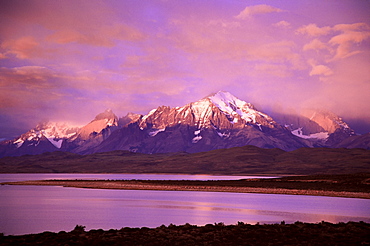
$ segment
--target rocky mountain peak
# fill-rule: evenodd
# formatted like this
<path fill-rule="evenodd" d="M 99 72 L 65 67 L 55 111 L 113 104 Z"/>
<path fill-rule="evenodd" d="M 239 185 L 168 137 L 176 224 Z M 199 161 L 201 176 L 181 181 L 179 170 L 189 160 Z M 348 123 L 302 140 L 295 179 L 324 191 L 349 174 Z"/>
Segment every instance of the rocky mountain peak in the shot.
<path fill-rule="evenodd" d="M 274 115 L 278 122 L 268 115 L 258 110 L 250 103 L 243 101 L 226 91 L 220 91 L 194 102 L 189 103 L 181 107 L 161 106 L 152 110 L 146 115 L 130 113 L 120 119 L 109 109 L 99 114 L 89 123 L 81 128 L 72 128 L 65 124 L 47 122 L 40 124 L 18 138 L 0 143 L 0 156 L 6 156 L 28 154 L 34 154 L 58 150 L 84 154 L 115 150 L 127 150 L 145 153 L 162 153 L 183 151 L 192 153 L 217 149 L 248 145 L 252 145 L 264 148 L 279 148 L 287 151 L 303 147 L 359 146 L 364 146 L 360 141 L 367 141 L 367 138 L 361 139 L 354 138 L 354 133 L 342 119 L 333 113 L 321 110 L 306 110 L 302 114 L 292 115 Z M 356 139 L 354 144 L 347 142 L 343 146 L 339 144 L 349 138 Z"/>
<path fill-rule="evenodd" d="M 60 123 L 54 122 L 46 121 L 40 123 L 34 128 L 23 134 L 17 139 L 12 142 L 19 148 L 27 141 L 29 146 L 36 146 L 40 143 L 41 139 L 46 139 L 55 147 L 60 149 L 63 139 L 69 138 L 77 134 L 79 127 L 75 127 L 71 126 L 66 123 Z"/>
<path fill-rule="evenodd" d="M 291 112 L 287 114 L 281 113 L 274 114 L 274 117 L 278 120 L 279 124 L 283 125 L 292 132 L 292 134 L 301 138 L 305 139 L 309 139 L 317 144 L 324 146 L 332 146 L 348 137 L 355 135 L 354 131 L 341 118 L 332 112 L 326 110 L 318 109 L 310 109 L 306 108 L 301 110 L 300 112 Z"/>
<path fill-rule="evenodd" d="M 219 130 L 226 129 L 241 129 L 249 125 L 255 125 L 261 132 L 263 127 L 274 128 L 279 125 L 269 116 L 255 109 L 253 105 L 239 99 L 230 93 L 224 91 L 220 91 L 194 102 L 190 103 L 182 107 L 173 108 L 166 106 L 161 106 L 152 110 L 146 115 L 139 120 L 140 129 L 154 129 L 156 133 L 158 129 L 163 132 L 165 128 L 175 126 L 180 124 L 195 127 L 198 129 L 211 128 Z"/>
<path fill-rule="evenodd" d="M 50 137 L 57 138 L 68 138 L 72 136 L 77 133 L 80 128 L 81 127 L 72 126 L 66 123 L 62 122 L 63 123 L 55 122 L 49 122 L 51 121 L 37 125 L 35 129 L 38 130 L 44 134 L 47 138 L 52 138 Z"/>
<path fill-rule="evenodd" d="M 87 139 L 89 138 L 91 134 L 95 134 L 99 133 L 104 129 L 108 127 L 118 127 L 118 123 L 119 121 L 117 116 L 110 109 L 106 109 L 103 113 L 98 114 L 95 118 L 95 119 L 85 126 L 81 128 L 81 129 L 78 134 L 78 137 L 82 139 Z"/>
<path fill-rule="evenodd" d="M 95 117 L 94 121 L 103 120 L 117 120 L 118 122 L 118 117 L 115 115 L 111 109 L 108 109 L 103 112 L 99 114 Z"/>
<path fill-rule="evenodd" d="M 333 113 L 329 111 L 321 109 L 305 109 L 300 113 L 304 116 L 315 122 L 320 126 L 327 132 L 330 134 L 335 132 L 338 129 L 348 129 L 350 128 L 347 123 L 344 122 L 340 117 Z"/>
<path fill-rule="evenodd" d="M 208 97 L 212 103 L 222 111 L 227 117 L 231 122 L 237 123 L 239 119 L 244 120 L 246 124 L 252 124 L 261 125 L 269 127 L 276 127 L 277 123 L 269 116 L 255 109 L 255 107 L 250 103 L 241 100 L 230 93 L 224 91 L 220 91 Z"/>
<path fill-rule="evenodd" d="M 125 116 L 120 118 L 119 119 L 119 126 L 123 127 L 126 126 L 131 123 L 139 121 L 142 116 L 141 114 L 137 114 L 130 112 Z"/>

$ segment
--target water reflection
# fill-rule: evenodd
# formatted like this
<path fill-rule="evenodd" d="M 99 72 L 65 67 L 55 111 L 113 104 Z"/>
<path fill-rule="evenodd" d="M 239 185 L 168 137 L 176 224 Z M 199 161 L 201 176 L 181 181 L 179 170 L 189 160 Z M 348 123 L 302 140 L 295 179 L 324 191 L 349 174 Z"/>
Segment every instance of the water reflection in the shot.
<path fill-rule="evenodd" d="M 222 222 L 226 224 L 235 224 L 239 221 L 254 224 L 258 222 L 263 223 L 279 223 L 283 220 L 289 223 L 297 221 L 310 222 L 319 222 L 323 220 L 331 222 L 363 221 L 370 222 L 370 200 L 366 199 L 281 195 L 233 193 L 178 191 L 143 191 L 86 189 L 39 186 L 0 186 L 0 231 L 6 234 L 17 234 L 36 233 L 44 231 L 71 231 L 77 224 L 86 226 L 88 230 L 101 228 L 106 229 L 127 227 L 156 227 L 163 224 L 168 225 L 172 223 L 178 225 L 187 223 L 200 225 Z"/>

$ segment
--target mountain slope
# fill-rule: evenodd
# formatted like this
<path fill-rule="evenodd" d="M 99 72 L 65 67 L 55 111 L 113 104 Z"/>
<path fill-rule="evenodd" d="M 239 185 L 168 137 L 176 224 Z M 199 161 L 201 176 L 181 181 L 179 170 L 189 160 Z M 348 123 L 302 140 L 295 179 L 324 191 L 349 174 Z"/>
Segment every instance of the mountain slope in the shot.
<path fill-rule="evenodd" d="M 286 128 L 279 125 L 269 116 L 255 109 L 253 105 L 240 100 L 227 92 L 220 91 L 196 102 L 190 103 L 182 107 L 171 108 L 166 106 L 162 106 L 152 110 L 146 115 L 133 122 L 126 127 L 120 129 L 106 139 L 98 146 L 84 153 L 102 152 L 112 150 L 128 150 L 136 152 L 147 153 L 188 152 L 192 153 L 223 148 L 228 148 L 247 145 L 252 145 L 264 148 L 280 148 L 286 150 L 291 150 L 302 147 L 312 147 L 310 142 L 292 135 Z"/>
<path fill-rule="evenodd" d="M 357 136 L 353 136 L 346 138 L 342 141 L 334 145 L 333 147 L 338 148 L 361 148 L 365 149 L 370 150 L 370 133 L 368 133 L 363 135 Z"/>
<path fill-rule="evenodd" d="M 252 104 L 239 99 L 228 92 L 221 91 L 194 102 L 189 103 L 181 107 L 172 108 L 167 106 L 161 106 L 144 115 L 129 113 L 125 117 L 118 118 L 110 109 L 98 115 L 91 122 L 80 128 L 71 128 L 65 125 L 51 123 L 40 125 L 12 141 L 4 141 L 0 143 L 0 156 L 14 156 L 28 154 L 35 154 L 57 150 L 83 154 L 89 154 L 117 150 L 125 150 L 150 154 L 155 153 L 186 152 L 193 153 L 248 145 L 252 145 L 263 148 L 277 148 L 288 151 L 304 147 L 368 146 L 359 142 L 367 140 L 363 138 L 358 138 L 355 145 L 345 141 L 349 138 L 355 137 L 355 133 L 341 118 L 330 112 L 319 110 L 306 110 L 298 114 L 291 112 L 287 114 L 274 114 L 273 117 L 256 109 Z"/>
<path fill-rule="evenodd" d="M 117 116 L 109 109 L 104 112 L 97 115 L 94 120 L 93 120 L 78 131 L 77 134 L 67 140 L 65 145 L 63 146 L 63 150 L 77 153 L 81 153 L 100 144 L 104 140 L 108 137 L 115 131 L 119 128 L 119 123 L 118 125 L 119 120 Z"/>
<path fill-rule="evenodd" d="M 167 106 L 162 106 L 152 110 L 147 115 L 141 116 L 135 115 L 135 119 L 130 121 L 128 125 L 103 141 L 101 145 L 86 152 L 90 153 L 113 150 L 127 150 L 145 153 L 162 153 L 183 151 L 192 153 L 217 149 L 248 145 L 252 145 L 264 148 L 280 148 L 284 150 L 292 150 L 303 147 L 331 147 L 356 134 L 340 117 L 330 112 L 322 110 L 306 110 L 299 115 L 293 114 L 288 117 L 283 115 L 285 118 L 278 123 L 270 116 L 257 110 L 253 105 L 237 98 L 228 92 L 221 91 L 197 101 L 190 103 L 182 107 L 171 108 Z"/>

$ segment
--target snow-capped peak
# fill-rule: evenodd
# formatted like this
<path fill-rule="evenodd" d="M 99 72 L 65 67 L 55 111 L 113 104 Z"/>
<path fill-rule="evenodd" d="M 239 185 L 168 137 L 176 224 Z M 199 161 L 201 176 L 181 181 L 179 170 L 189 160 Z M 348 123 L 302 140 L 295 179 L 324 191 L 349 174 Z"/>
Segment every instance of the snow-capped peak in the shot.
<path fill-rule="evenodd" d="M 74 135 L 77 131 L 79 127 L 77 127 L 71 126 L 66 123 L 51 122 L 47 122 L 40 130 L 40 131 L 45 137 L 50 138 L 68 138 Z M 38 128 L 40 125 L 39 126 L 35 128 L 38 129 Z"/>
<path fill-rule="evenodd" d="M 179 124 L 185 124 L 198 127 L 198 129 L 210 127 L 214 127 L 215 129 L 236 128 L 242 128 L 246 125 L 254 124 L 262 131 L 262 126 L 272 128 L 276 127 L 277 123 L 269 116 L 254 109 L 253 105 L 239 99 L 228 92 L 220 91 L 220 92 L 213 94 L 198 101 L 190 103 L 182 107 L 171 108 L 163 106 L 152 110 L 146 115 L 141 118 L 139 126 L 143 130 L 147 127 L 152 127 L 155 131 L 164 129 L 168 126 L 173 126 Z"/>
<path fill-rule="evenodd" d="M 108 127 L 118 127 L 119 119 L 109 108 L 102 113 L 98 114 L 93 121 L 81 128 L 79 132 L 78 133 L 78 137 L 79 137 L 84 140 L 88 139 L 91 133 L 99 133 L 104 129 Z"/>
<path fill-rule="evenodd" d="M 71 126 L 66 123 L 49 122 L 45 122 L 39 124 L 33 129 L 22 135 L 12 143 L 17 145 L 17 148 L 21 147 L 25 141 L 34 141 L 39 142 L 42 137 L 44 137 L 48 139 L 50 143 L 52 143 L 55 147 L 60 148 L 64 139 L 68 138 L 76 134 L 80 127 L 75 127 Z"/>
<path fill-rule="evenodd" d="M 102 113 L 98 114 L 95 118 L 94 121 L 105 120 L 108 124 L 108 122 L 112 122 L 110 123 L 113 124 L 113 122 L 117 121 L 118 123 L 118 118 L 113 112 L 111 109 L 108 109 L 106 110 Z"/>
<path fill-rule="evenodd" d="M 259 123 L 257 119 L 262 117 L 271 122 L 273 120 L 269 116 L 258 111 L 254 109 L 253 105 L 239 99 L 230 93 L 224 91 L 220 91 L 208 97 L 215 106 L 216 106 L 223 112 L 233 119 L 233 121 L 238 120 L 234 117 L 238 115 L 248 123 Z"/>

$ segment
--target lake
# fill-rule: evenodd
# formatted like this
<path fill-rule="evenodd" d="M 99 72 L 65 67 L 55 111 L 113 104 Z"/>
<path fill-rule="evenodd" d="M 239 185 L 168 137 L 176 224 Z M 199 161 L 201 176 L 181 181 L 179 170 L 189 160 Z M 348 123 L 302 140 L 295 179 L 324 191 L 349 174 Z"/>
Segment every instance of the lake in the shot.
<path fill-rule="evenodd" d="M 279 223 L 283 220 L 288 223 L 299 221 L 313 223 L 323 221 L 334 222 L 361 221 L 370 222 L 370 199 L 365 199 L 287 195 L 240 193 L 202 192 L 192 191 L 146 191 L 85 189 L 60 187 L 40 186 L 14 186 L 2 185 L 0 189 L 0 231 L 6 235 L 17 235 L 50 231 L 56 232 L 72 230 L 76 225 L 85 225 L 87 230 L 94 229 L 119 229 L 123 227 L 155 227 L 172 224 L 179 225 L 187 223 L 199 225 L 212 224 L 220 222 L 227 224 L 235 224 L 239 221 L 252 224 L 258 223 Z M 27 178 L 41 179 L 58 178 L 83 179 L 87 178 L 104 179 L 121 179 L 128 179 L 126 174 L 55 174 L 28 174 Z M 1 182 L 12 180 L 26 180 L 24 174 L 0 174 Z M 147 176 L 135 175 L 135 179 L 174 179 L 180 176 L 174 175 Z M 184 175 L 183 179 L 216 179 L 216 176 Z M 220 175 L 220 179 L 232 179 Z"/>

